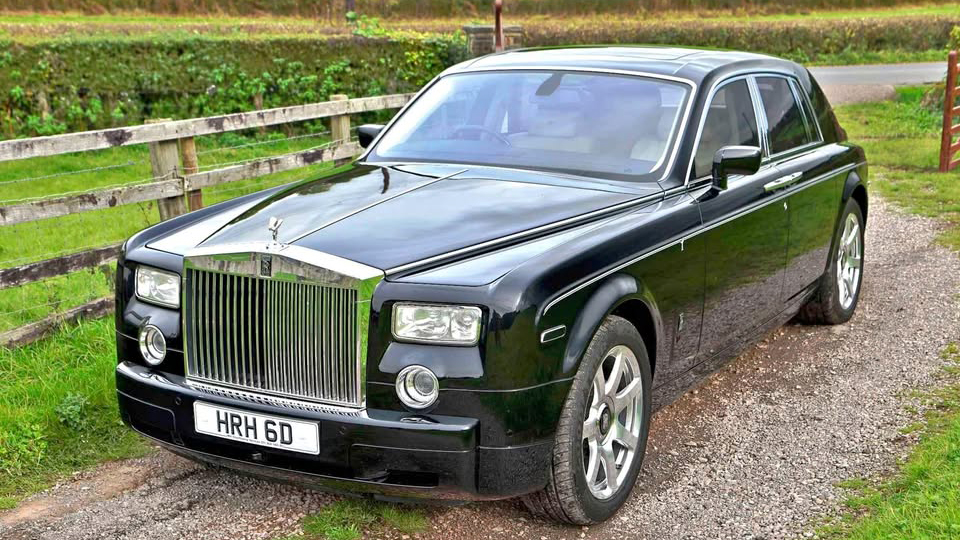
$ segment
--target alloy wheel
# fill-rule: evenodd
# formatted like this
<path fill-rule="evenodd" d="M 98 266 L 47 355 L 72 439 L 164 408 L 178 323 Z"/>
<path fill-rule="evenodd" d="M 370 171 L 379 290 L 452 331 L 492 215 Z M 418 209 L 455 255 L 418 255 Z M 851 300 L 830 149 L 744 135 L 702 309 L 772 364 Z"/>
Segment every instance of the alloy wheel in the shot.
<path fill-rule="evenodd" d="M 856 298 L 860 282 L 860 276 L 863 254 L 859 220 L 855 214 L 849 213 L 845 221 L 844 227 L 840 240 L 837 255 L 837 283 L 841 307 L 845 310 L 849 309 Z"/>
<path fill-rule="evenodd" d="M 607 352 L 593 379 L 591 393 L 582 431 L 583 468 L 587 485 L 594 497 L 603 501 L 615 495 L 624 483 L 633 463 L 636 458 L 642 420 L 643 404 L 641 371 L 635 354 L 627 346 L 617 345 Z"/>

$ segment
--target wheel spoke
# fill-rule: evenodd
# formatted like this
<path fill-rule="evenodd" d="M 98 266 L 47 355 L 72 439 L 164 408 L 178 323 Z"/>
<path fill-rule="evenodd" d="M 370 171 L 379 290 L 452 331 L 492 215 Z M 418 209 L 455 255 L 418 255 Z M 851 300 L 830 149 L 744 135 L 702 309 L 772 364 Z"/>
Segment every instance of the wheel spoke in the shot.
<path fill-rule="evenodd" d="M 608 490 L 609 488 L 613 493 L 618 489 L 619 485 L 615 455 L 611 446 L 602 446 L 598 448 L 601 460 L 604 468 Z"/>
<path fill-rule="evenodd" d="M 638 437 L 624 426 L 618 422 L 617 425 L 617 433 L 615 437 L 615 441 L 630 451 L 636 450 L 638 443 Z"/>
<path fill-rule="evenodd" d="M 855 237 L 858 233 L 858 227 L 852 221 L 848 220 L 845 227 L 843 237 L 843 244 L 847 246 L 851 245 Z"/>
<path fill-rule="evenodd" d="M 593 388 L 591 405 L 596 405 L 601 401 L 601 396 L 605 395 L 605 386 L 606 382 L 604 376 L 602 366 L 598 369 L 593 381 Z"/>
<path fill-rule="evenodd" d="M 628 406 L 632 404 L 632 400 L 642 393 L 642 384 L 639 377 L 635 377 L 626 387 L 614 396 L 613 403 L 614 413 L 618 414 Z"/>
<path fill-rule="evenodd" d="M 848 296 L 852 297 L 854 293 L 855 281 L 855 277 L 853 272 L 849 272 L 844 279 Z"/>
<path fill-rule="evenodd" d="M 624 367 L 624 356 L 623 352 L 618 350 L 614 357 L 614 363 L 604 389 L 604 394 L 613 397 L 616 390 Z"/>
<path fill-rule="evenodd" d="M 858 255 L 847 256 L 846 265 L 850 268 L 856 269 L 861 267 L 861 259 Z"/>
<path fill-rule="evenodd" d="M 600 458 L 597 444 L 595 442 L 591 442 L 588 446 L 588 450 L 587 463 L 585 473 L 585 477 L 590 485 L 594 485 L 596 482 L 597 475 L 600 462 Z"/>
<path fill-rule="evenodd" d="M 598 429 L 598 418 L 595 410 L 591 409 L 587 419 L 584 421 L 582 431 L 582 438 L 590 441 L 594 441 L 598 439 L 599 432 Z"/>

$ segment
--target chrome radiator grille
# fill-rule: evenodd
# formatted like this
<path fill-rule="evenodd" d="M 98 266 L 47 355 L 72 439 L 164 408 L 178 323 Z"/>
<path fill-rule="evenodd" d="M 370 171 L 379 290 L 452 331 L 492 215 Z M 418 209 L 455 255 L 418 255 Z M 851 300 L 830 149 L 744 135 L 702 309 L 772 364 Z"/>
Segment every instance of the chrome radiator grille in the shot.
<path fill-rule="evenodd" d="M 358 297 L 358 289 L 312 283 L 295 279 L 275 279 L 187 267 L 185 276 L 184 307 L 184 328 L 186 340 L 186 366 L 188 378 L 213 384 L 315 402 L 354 406 L 362 405 L 362 366 L 360 333 L 366 330 L 366 314 L 360 315 Z"/>

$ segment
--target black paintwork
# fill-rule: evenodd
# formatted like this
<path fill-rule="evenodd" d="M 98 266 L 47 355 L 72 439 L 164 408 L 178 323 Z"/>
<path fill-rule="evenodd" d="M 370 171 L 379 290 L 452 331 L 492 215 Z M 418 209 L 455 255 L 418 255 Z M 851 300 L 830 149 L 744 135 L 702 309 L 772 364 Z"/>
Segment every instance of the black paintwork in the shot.
<path fill-rule="evenodd" d="M 866 208 L 864 151 L 846 141 L 820 89 L 804 68 L 790 62 L 753 54 L 675 49 L 610 47 L 520 51 L 480 58 L 449 70 L 557 68 L 643 72 L 687 79 L 697 86 L 672 172 L 660 183 L 634 183 L 524 170 L 444 164 L 355 162 L 330 175 L 240 198 L 165 222 L 130 238 L 118 266 L 117 300 L 118 387 L 123 418 L 135 428 L 184 454 L 280 478 L 393 497 L 400 495 L 460 499 L 510 496 L 542 488 L 556 422 L 581 356 L 602 319 L 613 313 L 630 319 L 642 334 L 654 365 L 655 402 L 660 406 L 765 330 L 790 318 L 809 296 L 825 270 L 841 208 L 853 196 Z M 367 409 L 354 418 L 326 417 L 203 395 L 204 400 L 319 421 L 322 453 L 316 459 L 212 439 L 193 432 L 192 407 L 198 393 L 184 386 L 179 313 L 133 299 L 133 269 L 138 263 L 181 272 L 183 254 L 195 246 L 269 240 L 267 221 L 274 216 L 285 219 L 279 239 L 380 268 L 388 273 L 373 295 L 367 366 Z M 764 158 L 757 174 L 731 178 L 727 190 L 715 190 L 710 178 L 688 179 L 699 123 L 713 88 L 727 79 L 749 73 L 775 73 L 795 78 L 811 103 L 824 142 L 775 159 Z M 475 347 L 446 347 L 394 342 L 389 319 L 393 303 L 411 301 L 481 305 L 484 315 L 482 339 Z M 435 406 L 422 414 L 405 410 L 393 391 L 396 372 L 410 364 L 428 365 L 441 379 L 441 395 Z M 134 338 L 146 318 L 161 327 L 172 350 L 160 368 L 145 369 Z M 797 171 L 803 178 L 788 189 L 766 193 L 764 183 Z M 565 325 L 563 338 L 540 343 L 543 330 Z"/>

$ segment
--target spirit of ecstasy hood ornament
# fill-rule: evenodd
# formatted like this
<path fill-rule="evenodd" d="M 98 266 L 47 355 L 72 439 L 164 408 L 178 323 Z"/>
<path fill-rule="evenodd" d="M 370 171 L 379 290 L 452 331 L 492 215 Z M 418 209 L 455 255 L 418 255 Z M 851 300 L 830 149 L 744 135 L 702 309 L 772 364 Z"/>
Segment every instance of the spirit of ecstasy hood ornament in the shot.
<path fill-rule="evenodd" d="M 268 225 L 268 229 L 271 233 L 273 242 L 278 244 L 278 232 L 284 220 L 275 217 L 271 217 Z"/>

